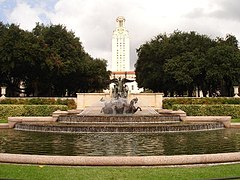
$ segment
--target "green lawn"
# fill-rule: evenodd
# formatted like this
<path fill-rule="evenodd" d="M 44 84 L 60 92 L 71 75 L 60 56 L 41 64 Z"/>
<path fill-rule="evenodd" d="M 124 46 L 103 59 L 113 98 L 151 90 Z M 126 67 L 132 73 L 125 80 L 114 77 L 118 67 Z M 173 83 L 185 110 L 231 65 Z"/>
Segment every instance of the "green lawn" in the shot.
<path fill-rule="evenodd" d="M 7 123 L 9 121 L 6 119 L 0 119 L 0 123 Z"/>
<path fill-rule="evenodd" d="M 64 179 L 68 180 L 81 179 L 88 179 L 86 180 L 95 179 L 131 179 L 131 180 L 138 179 L 179 179 L 198 179 L 221 178 L 240 177 L 240 164 L 224 165 L 215 166 L 195 167 L 73 167 L 51 166 L 40 166 L 24 165 L 20 165 L 0 164 L 0 179 L 10 179 L 39 180 L 51 180 L 59 180 Z"/>
<path fill-rule="evenodd" d="M 236 118 L 238 119 L 232 119 L 231 122 L 234 123 L 235 122 L 236 123 L 240 123 L 240 118 Z"/>

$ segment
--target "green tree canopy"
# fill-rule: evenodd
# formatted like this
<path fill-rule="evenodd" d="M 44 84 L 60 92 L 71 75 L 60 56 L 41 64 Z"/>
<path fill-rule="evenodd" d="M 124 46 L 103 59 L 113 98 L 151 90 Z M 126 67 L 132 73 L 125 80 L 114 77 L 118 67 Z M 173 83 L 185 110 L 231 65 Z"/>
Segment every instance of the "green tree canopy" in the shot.
<path fill-rule="evenodd" d="M 23 82 L 25 86 L 25 91 L 27 95 L 36 96 L 63 96 L 67 90 L 69 94 L 73 95 L 77 92 L 89 92 L 100 91 L 107 87 L 110 73 L 106 69 L 107 65 L 105 60 L 94 59 L 87 53 L 85 51 L 80 40 L 72 31 L 68 31 L 64 25 L 47 25 L 47 26 L 38 23 L 32 32 L 24 31 L 14 24 L 8 25 L 1 23 L 0 26 L 0 47 L 1 75 L 0 84 L 6 84 L 8 88 L 8 92 L 12 92 L 12 96 L 17 95 L 20 91 L 19 86 L 20 82 Z"/>
<path fill-rule="evenodd" d="M 222 96 L 231 95 L 231 91 L 233 83 L 239 83 L 240 79 L 239 72 L 239 54 L 238 43 L 235 37 L 231 35 L 227 35 L 225 39 L 221 38 L 214 40 L 205 35 L 201 35 L 195 32 L 187 32 L 175 31 L 168 36 L 165 34 L 161 34 L 157 36 L 150 41 L 142 45 L 137 49 L 138 59 L 135 65 L 136 69 L 136 78 L 140 87 L 144 87 L 152 90 L 155 92 L 162 92 L 173 95 L 173 94 L 182 95 L 187 92 L 189 96 L 192 96 L 194 88 L 201 89 L 205 96 L 208 92 L 212 93 L 220 88 Z"/>

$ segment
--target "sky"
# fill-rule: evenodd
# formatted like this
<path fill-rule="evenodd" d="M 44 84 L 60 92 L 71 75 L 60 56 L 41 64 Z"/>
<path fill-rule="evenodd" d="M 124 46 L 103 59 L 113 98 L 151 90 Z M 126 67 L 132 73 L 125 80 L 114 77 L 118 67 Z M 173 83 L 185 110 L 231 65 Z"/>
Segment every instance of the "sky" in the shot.
<path fill-rule="evenodd" d="M 61 24 L 67 27 L 67 29 L 73 31 L 80 39 L 86 52 L 90 54 L 93 58 L 101 58 L 111 61 L 111 40 L 113 31 L 116 27 L 116 18 L 119 16 L 124 16 L 126 20 L 125 24 L 130 36 L 130 48 L 131 69 L 133 69 L 137 59 L 136 49 L 159 34 L 165 33 L 169 34 L 176 30 L 188 32 L 193 31 L 206 35 L 214 39 L 217 37 L 224 37 L 228 34 L 234 35 L 240 40 L 240 0 L 0 0 L 0 21 L 4 23 L 14 23 L 20 26 L 22 29 L 31 31 L 35 26 L 37 22 L 47 24 Z"/>

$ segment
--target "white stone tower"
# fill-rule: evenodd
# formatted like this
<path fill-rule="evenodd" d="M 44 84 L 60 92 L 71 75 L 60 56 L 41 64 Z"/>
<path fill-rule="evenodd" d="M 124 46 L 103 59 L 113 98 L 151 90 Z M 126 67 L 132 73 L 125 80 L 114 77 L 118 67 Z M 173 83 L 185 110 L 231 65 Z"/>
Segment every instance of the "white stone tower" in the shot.
<path fill-rule="evenodd" d="M 125 27 L 125 18 L 121 16 L 119 16 L 116 20 L 116 28 L 113 32 L 112 41 L 112 71 L 129 71 L 130 69 L 130 47 L 129 34 Z"/>

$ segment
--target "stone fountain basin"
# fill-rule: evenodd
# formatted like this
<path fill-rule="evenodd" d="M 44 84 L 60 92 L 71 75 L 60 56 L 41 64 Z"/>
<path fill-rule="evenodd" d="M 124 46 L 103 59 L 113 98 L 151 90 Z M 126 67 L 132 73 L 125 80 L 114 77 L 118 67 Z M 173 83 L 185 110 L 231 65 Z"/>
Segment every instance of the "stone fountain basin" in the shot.
<path fill-rule="evenodd" d="M 175 111 L 163 112 L 165 113 L 157 114 L 143 114 L 136 114 L 130 115 L 126 114 L 118 115 L 92 115 L 70 114 L 66 112 L 56 112 L 60 115 L 56 116 L 56 114 L 51 117 L 8 117 L 10 127 L 16 127 L 16 129 L 21 130 L 31 131 L 56 132 L 90 133 L 99 132 L 136 132 L 134 133 L 141 132 L 139 133 L 146 132 L 150 133 L 157 132 L 173 132 L 184 131 L 205 130 L 220 129 L 226 127 L 230 127 L 231 116 L 186 116 L 185 112 Z"/>
<path fill-rule="evenodd" d="M 107 122 L 99 123 L 93 122 L 95 123 L 88 123 L 85 122 L 81 123 L 18 123 L 15 125 L 15 129 L 18 130 L 28 131 L 49 132 L 74 133 L 152 133 L 169 132 L 190 131 L 211 130 L 216 129 L 220 129 L 224 128 L 223 123 L 219 122 L 213 122 L 191 123 L 177 122 L 165 123 L 147 122 L 135 123 L 137 122 L 132 123 L 124 122 L 116 123 L 118 122 L 111 123 Z"/>

